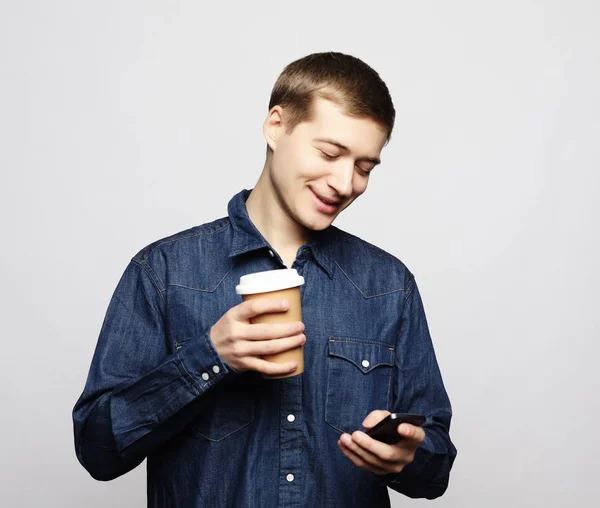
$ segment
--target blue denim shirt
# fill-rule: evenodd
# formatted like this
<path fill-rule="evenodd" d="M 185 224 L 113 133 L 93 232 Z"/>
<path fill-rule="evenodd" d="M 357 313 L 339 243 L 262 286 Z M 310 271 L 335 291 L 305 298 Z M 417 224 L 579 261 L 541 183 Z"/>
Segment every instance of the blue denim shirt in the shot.
<path fill-rule="evenodd" d="M 233 507 L 389 507 L 388 487 L 411 497 L 434 498 L 444 493 L 456 451 L 449 437 L 451 408 L 438 368 L 419 291 L 413 275 L 396 257 L 331 225 L 299 249 L 293 267 L 306 279 L 301 294 L 306 337 L 304 374 L 285 379 L 267 380 L 255 372 L 236 373 L 219 357 L 210 340 L 209 330 L 227 310 L 243 301 L 234 288 L 243 274 L 285 267 L 283 263 L 249 219 L 245 204 L 250 191 L 244 190 L 230 200 L 227 216 L 148 245 L 131 260 L 118 284 L 107 311 L 84 390 L 73 411 L 76 453 L 81 464 L 98 480 L 111 480 L 129 471 L 147 458 L 147 494 L 149 507 L 208 508 Z M 361 429 L 362 420 L 375 409 L 426 414 L 426 439 L 418 449 L 414 461 L 399 474 L 381 477 L 355 466 L 340 452 L 337 443 L 341 433 Z"/>

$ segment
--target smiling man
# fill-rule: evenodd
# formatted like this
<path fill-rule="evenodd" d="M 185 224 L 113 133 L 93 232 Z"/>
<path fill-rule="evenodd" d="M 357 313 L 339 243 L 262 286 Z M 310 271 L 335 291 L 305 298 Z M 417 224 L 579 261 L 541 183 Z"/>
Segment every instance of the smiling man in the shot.
<path fill-rule="evenodd" d="M 319 52 L 288 64 L 275 84 L 263 128 L 267 146 L 266 161 L 255 188 L 237 193 L 229 203 L 228 216 L 155 242 L 135 255 L 123 274 L 108 309 L 83 394 L 73 410 L 77 458 L 95 479 L 109 480 L 128 472 L 147 458 L 148 506 L 207 507 L 389 507 L 388 487 L 411 497 L 436 498 L 445 492 L 456 451 L 449 437 L 451 408 L 437 364 L 419 291 L 412 273 L 396 257 L 331 225 L 337 216 L 366 190 L 369 179 L 391 134 L 396 114 L 386 85 L 372 68 L 354 56 Z M 263 313 L 286 311 L 288 302 L 262 299 L 242 303 L 234 288 L 243 274 L 288 267 L 294 268 L 306 279 L 302 291 L 303 322 L 265 325 L 251 324 L 250 319 Z M 421 428 L 404 423 L 393 430 L 403 437 L 396 445 L 380 442 L 363 433 L 391 412 L 424 414 L 427 419 Z M 282 379 L 266 379 L 262 375 L 291 374 L 298 365 L 267 362 L 263 355 L 289 350 L 304 343 L 305 373 Z"/>
<path fill-rule="evenodd" d="M 284 87 L 289 96 L 294 83 L 286 83 L 286 73 L 275 88 L 269 114 L 263 127 L 268 146 L 267 159 L 262 173 L 247 202 L 249 216 L 258 229 L 282 256 L 284 263 L 290 267 L 296 256 L 297 247 L 309 241 L 315 231 L 322 231 L 330 226 L 338 214 L 366 190 L 371 170 L 380 162 L 380 153 L 387 140 L 393 121 L 394 110 L 390 103 L 386 120 L 390 129 L 373 118 L 349 116 L 341 103 L 323 89 L 320 94 L 316 91 L 307 112 L 308 118 L 300 123 L 294 115 L 294 104 L 278 100 L 279 90 Z"/>

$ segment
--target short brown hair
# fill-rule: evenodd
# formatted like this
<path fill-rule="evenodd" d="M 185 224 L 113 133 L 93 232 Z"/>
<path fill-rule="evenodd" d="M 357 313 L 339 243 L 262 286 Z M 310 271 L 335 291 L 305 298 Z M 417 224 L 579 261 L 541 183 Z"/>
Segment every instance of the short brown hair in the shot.
<path fill-rule="evenodd" d="M 325 52 L 311 54 L 288 64 L 279 76 L 273 88 L 269 104 L 269 112 L 276 104 L 285 109 L 286 130 L 289 134 L 300 122 L 309 121 L 315 96 L 333 101 L 343 108 L 347 114 L 359 117 L 369 117 L 387 129 L 387 143 L 390 140 L 395 118 L 395 111 L 388 88 L 377 72 L 358 58 L 338 52 Z"/>

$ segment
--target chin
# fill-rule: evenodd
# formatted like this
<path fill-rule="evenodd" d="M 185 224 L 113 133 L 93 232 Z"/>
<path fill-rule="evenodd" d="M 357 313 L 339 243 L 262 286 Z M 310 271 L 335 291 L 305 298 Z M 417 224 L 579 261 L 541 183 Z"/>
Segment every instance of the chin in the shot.
<path fill-rule="evenodd" d="M 328 224 L 324 224 L 322 225 L 309 227 L 307 226 L 309 230 L 317 232 L 320 231 L 322 231 L 328 228 L 331 224 L 331 222 L 326 223 Z"/>
<path fill-rule="evenodd" d="M 332 224 L 336 217 L 331 218 L 325 217 L 314 217 L 310 219 L 306 218 L 308 220 L 302 220 L 301 223 L 304 227 L 312 231 L 321 231 L 326 229 Z"/>

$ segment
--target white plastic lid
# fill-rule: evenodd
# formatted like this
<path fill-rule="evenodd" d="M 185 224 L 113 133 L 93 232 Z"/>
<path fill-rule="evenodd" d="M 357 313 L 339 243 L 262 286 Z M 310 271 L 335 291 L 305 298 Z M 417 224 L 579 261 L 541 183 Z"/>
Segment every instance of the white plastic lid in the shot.
<path fill-rule="evenodd" d="M 249 274 L 245 275 L 240 278 L 240 283 L 236 288 L 236 293 L 241 295 L 262 293 L 287 289 L 303 285 L 304 283 L 304 278 L 298 274 L 295 269 L 277 269 Z"/>

